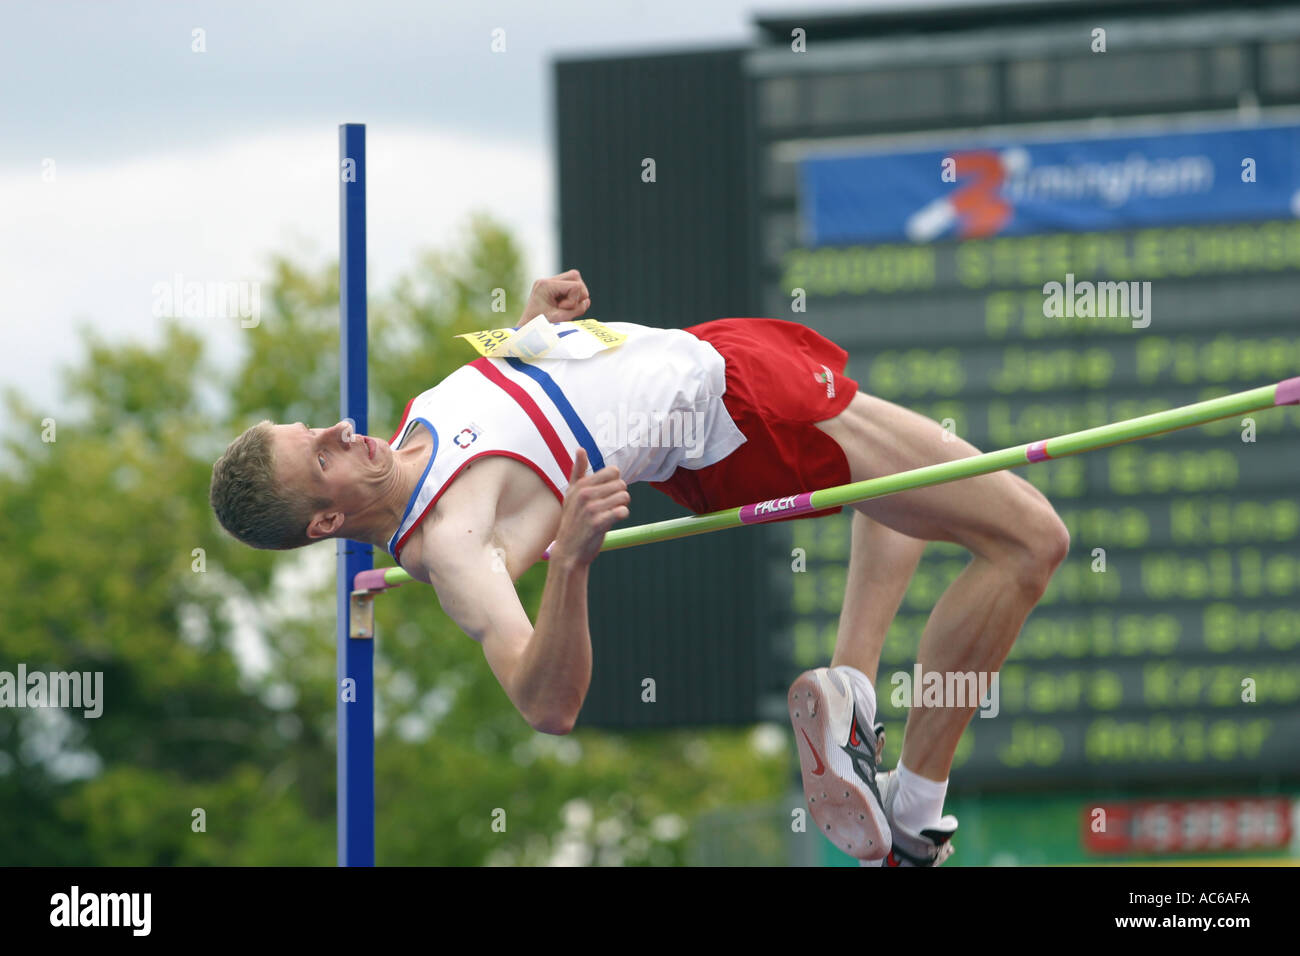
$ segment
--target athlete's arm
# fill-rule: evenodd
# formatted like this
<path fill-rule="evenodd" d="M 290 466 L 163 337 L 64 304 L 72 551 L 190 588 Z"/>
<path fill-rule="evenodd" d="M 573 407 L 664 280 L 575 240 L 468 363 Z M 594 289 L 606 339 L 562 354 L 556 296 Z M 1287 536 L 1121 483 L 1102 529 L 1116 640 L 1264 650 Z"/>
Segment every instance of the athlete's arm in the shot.
<path fill-rule="evenodd" d="M 590 306 L 590 294 L 578 271 L 574 269 L 553 277 L 538 280 L 534 283 L 527 303 L 520 319 L 521 325 L 544 313 L 550 322 L 555 323 L 579 318 L 586 313 Z"/>
<path fill-rule="evenodd" d="M 592 656 L 587 614 L 588 568 L 599 552 L 606 530 L 627 515 L 629 497 L 615 467 L 582 477 L 589 466 L 584 452 L 579 449 L 550 559 L 536 626 L 531 626 L 515 591 L 511 577 L 491 545 L 490 528 L 467 534 L 458 526 L 440 526 L 422 541 L 423 565 L 445 611 L 473 639 L 479 642 L 491 669 L 514 706 L 537 731 L 565 735 L 573 728 L 590 684 Z"/>
<path fill-rule="evenodd" d="M 533 627 L 519 600 L 512 580 L 496 550 L 491 545 L 489 520 L 482 528 L 440 527 L 425 530 L 421 538 L 421 558 L 414 564 L 403 563 L 417 579 L 425 580 L 434 587 L 443 610 L 469 637 L 479 643 L 494 675 L 512 703 L 530 725 L 541 731 L 544 722 L 532 708 L 534 702 L 521 698 L 516 691 L 516 675 L 522 655 L 533 635 Z"/>
<path fill-rule="evenodd" d="M 587 453 L 579 447 L 576 452 L 555 541 L 550 550 L 547 576 L 534 635 L 519 659 L 515 689 L 522 699 L 548 702 L 547 718 L 552 733 L 568 733 L 575 723 L 590 684 L 592 653 L 588 621 L 587 592 L 589 566 L 597 557 L 605 535 L 613 524 L 629 515 L 629 495 L 616 467 L 609 466 L 589 475 Z"/>

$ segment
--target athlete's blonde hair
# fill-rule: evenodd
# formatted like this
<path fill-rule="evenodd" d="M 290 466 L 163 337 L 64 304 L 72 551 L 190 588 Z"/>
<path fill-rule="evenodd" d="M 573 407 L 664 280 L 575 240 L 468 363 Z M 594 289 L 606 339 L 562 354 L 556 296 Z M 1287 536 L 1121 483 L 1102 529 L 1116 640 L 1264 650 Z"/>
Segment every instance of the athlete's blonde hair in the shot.
<path fill-rule="evenodd" d="M 210 490 L 210 504 L 220 523 L 235 538 L 255 548 L 277 550 L 293 549 L 313 543 L 306 533 L 312 514 L 330 505 L 329 499 L 316 498 L 283 487 L 276 479 L 271 421 L 264 420 L 248 429 L 231 443 L 214 465 Z"/>

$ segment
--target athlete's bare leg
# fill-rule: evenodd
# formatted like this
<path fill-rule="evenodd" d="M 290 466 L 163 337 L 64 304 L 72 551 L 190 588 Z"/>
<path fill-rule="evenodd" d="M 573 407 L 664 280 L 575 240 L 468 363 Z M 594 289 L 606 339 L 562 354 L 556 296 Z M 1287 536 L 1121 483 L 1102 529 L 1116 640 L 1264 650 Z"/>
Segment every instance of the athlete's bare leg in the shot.
<path fill-rule="evenodd" d="M 999 472 L 932 487 L 905 492 L 857 504 L 855 509 L 908 538 L 957 542 L 972 553 L 972 560 L 936 603 L 919 643 L 918 660 L 924 672 L 997 672 L 1025 622 L 1069 548 L 1068 532 L 1045 497 L 1023 479 L 1009 472 Z M 949 434 L 929 418 L 880 399 L 859 392 L 842 414 L 818 426 L 837 441 L 846 454 L 853 482 L 979 454 L 974 446 Z M 946 781 L 960 736 L 976 710 L 972 707 L 912 708 L 907 724 L 901 757 L 911 771 L 931 780 Z M 874 615 L 850 612 L 846 593 L 846 621 L 841 619 L 841 636 L 879 626 Z M 904 580 L 875 587 L 876 595 L 890 595 L 910 579 L 910 570 Z M 864 645 L 843 655 L 867 654 Z"/>
<path fill-rule="evenodd" d="M 887 631 L 899 607 L 926 545 L 925 541 L 901 534 L 855 510 L 852 517 L 851 546 L 844 599 L 831 666 L 849 665 L 860 671 L 874 684 Z"/>

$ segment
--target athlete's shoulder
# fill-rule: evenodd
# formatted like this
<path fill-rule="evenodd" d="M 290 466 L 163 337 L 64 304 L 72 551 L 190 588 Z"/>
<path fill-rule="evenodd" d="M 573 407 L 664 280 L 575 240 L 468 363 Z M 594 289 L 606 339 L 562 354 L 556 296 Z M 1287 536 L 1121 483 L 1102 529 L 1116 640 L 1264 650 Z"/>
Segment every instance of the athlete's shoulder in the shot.
<path fill-rule="evenodd" d="M 468 490 L 467 483 L 458 481 L 462 493 L 452 494 L 454 484 L 438 501 L 432 510 L 414 530 L 401 551 L 399 563 L 417 579 L 433 585 L 469 562 L 481 564 L 481 552 L 488 547 L 492 538 L 494 510 L 479 505 L 486 496 Z"/>
<path fill-rule="evenodd" d="M 466 550 L 465 543 L 451 533 L 454 522 L 445 521 L 450 511 L 447 503 L 440 501 L 432 512 L 414 529 L 401 550 L 399 564 L 415 578 L 425 583 L 434 584 L 441 575 L 463 558 Z"/>

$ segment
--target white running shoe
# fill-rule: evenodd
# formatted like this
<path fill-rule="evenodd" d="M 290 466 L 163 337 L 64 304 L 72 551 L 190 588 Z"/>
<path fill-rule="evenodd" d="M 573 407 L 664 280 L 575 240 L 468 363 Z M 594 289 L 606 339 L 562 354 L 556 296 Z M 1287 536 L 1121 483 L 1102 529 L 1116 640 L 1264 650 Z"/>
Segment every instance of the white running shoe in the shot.
<path fill-rule="evenodd" d="M 891 834 L 876 781 L 876 770 L 884 744 L 883 725 L 876 725 L 874 708 L 854 693 L 850 676 L 840 668 L 820 668 L 802 673 L 792 684 L 789 693 L 789 710 L 801 765 L 803 785 L 810 813 L 820 832 L 844 852 L 860 860 L 878 860 L 886 857 L 891 846 Z"/>
<path fill-rule="evenodd" d="M 882 800 L 892 836 L 892 845 L 882 866 L 889 867 L 904 867 L 939 866 L 955 851 L 950 841 L 958 826 L 958 820 L 952 815 L 944 815 L 935 827 L 926 828 L 917 833 L 904 828 L 895 819 L 893 807 L 899 788 L 899 779 L 896 771 L 890 771 L 879 777 Z"/>

